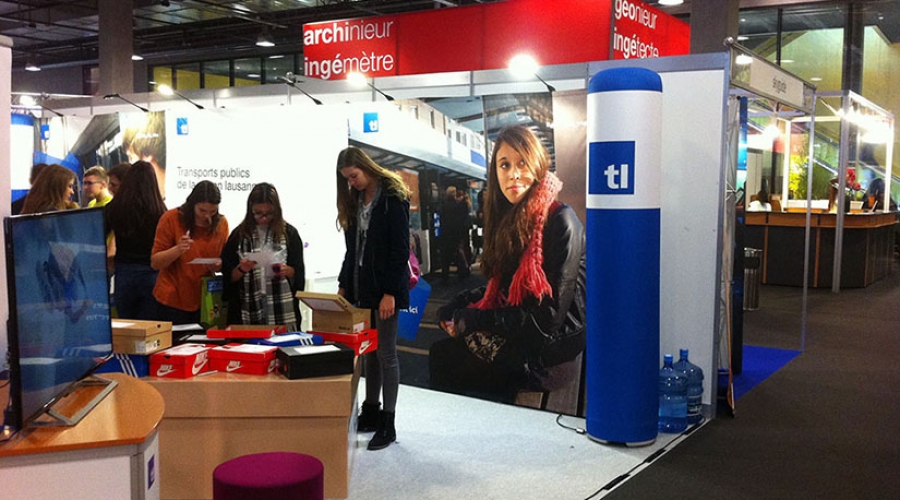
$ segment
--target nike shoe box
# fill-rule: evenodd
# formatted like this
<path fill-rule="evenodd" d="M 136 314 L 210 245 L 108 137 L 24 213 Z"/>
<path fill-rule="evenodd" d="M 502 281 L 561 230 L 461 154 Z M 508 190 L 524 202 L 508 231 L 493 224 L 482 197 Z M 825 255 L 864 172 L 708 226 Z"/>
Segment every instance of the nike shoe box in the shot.
<path fill-rule="evenodd" d="M 206 335 L 212 339 L 237 339 L 260 338 L 268 338 L 274 336 L 272 335 L 287 333 L 287 329 L 285 325 L 230 325 L 223 329 L 210 329 L 206 331 Z"/>
<path fill-rule="evenodd" d="M 355 355 L 353 349 L 341 344 L 328 344 L 323 345 L 280 347 L 276 353 L 279 372 L 287 378 L 292 380 L 317 377 L 343 375 L 352 373 Z"/>
<path fill-rule="evenodd" d="M 275 352 L 279 347 L 248 344 L 233 343 L 209 349 L 210 370 L 228 373 L 237 373 L 263 375 L 274 372 L 276 367 Z"/>
<path fill-rule="evenodd" d="M 280 347 L 307 345 L 324 344 L 323 340 L 321 336 L 314 335 L 310 333 L 300 332 L 293 332 L 282 334 L 263 339 L 250 339 L 247 343 Z"/>
<path fill-rule="evenodd" d="M 113 319 L 112 326 L 113 352 L 127 354 L 148 355 L 172 346 L 172 322 L 122 319 Z"/>
<path fill-rule="evenodd" d="M 338 343 L 344 345 L 353 349 L 355 354 L 359 356 L 376 350 L 378 345 L 378 337 L 376 329 L 367 329 L 356 333 L 338 333 L 314 331 L 309 331 L 316 337 L 320 337 L 325 343 L 332 342 Z"/>
<path fill-rule="evenodd" d="M 296 292 L 296 298 L 312 310 L 312 330 L 319 332 L 330 332 L 357 333 L 370 328 L 370 322 L 371 310 L 354 308 L 345 298 L 339 295 L 313 292 Z"/>
<path fill-rule="evenodd" d="M 187 379 L 210 370 L 208 354 L 211 347 L 203 344 L 193 344 L 189 343 L 173 347 L 153 354 L 150 358 L 150 371 L 149 375 L 153 377 Z"/>

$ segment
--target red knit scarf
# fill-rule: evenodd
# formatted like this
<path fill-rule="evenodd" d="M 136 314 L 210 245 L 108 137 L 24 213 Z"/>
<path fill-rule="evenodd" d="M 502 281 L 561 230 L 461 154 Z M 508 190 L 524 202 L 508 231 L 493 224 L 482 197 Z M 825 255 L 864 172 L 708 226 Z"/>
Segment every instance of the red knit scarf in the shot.
<path fill-rule="evenodd" d="M 526 214 L 535 220 L 533 236 L 520 258 L 520 262 L 509 287 L 509 296 L 505 297 L 500 289 L 500 277 L 498 271 L 490 278 L 483 299 L 471 306 L 480 309 L 493 309 L 508 305 L 519 306 L 527 295 L 531 295 L 541 300 L 544 295 L 552 297 L 552 289 L 543 270 L 543 232 L 550 208 L 562 187 L 562 182 L 552 173 L 548 172 L 527 201 Z"/>

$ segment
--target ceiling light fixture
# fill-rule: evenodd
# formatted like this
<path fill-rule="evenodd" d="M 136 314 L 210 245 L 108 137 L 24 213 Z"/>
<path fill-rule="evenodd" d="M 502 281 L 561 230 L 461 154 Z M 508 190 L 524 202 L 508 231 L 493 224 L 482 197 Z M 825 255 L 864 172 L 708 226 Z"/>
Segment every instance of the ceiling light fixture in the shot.
<path fill-rule="evenodd" d="M 202 110 L 204 107 L 172 89 L 169 85 L 163 84 L 157 86 L 157 91 L 164 95 L 170 96 L 175 95 L 187 101 L 192 104 L 198 109 Z"/>
<path fill-rule="evenodd" d="M 276 46 L 268 30 L 269 29 L 264 29 L 259 35 L 255 44 L 260 47 L 271 47 Z"/>
<path fill-rule="evenodd" d="M 27 61 L 24 70 L 34 72 L 41 71 L 41 68 L 33 61 Z"/>
<path fill-rule="evenodd" d="M 544 84 L 549 92 L 556 92 L 555 88 L 538 75 L 537 71 L 539 68 L 538 62 L 531 56 L 526 54 L 521 54 L 513 57 L 509 62 L 508 67 L 515 77 L 522 80 L 534 77 Z"/>
<path fill-rule="evenodd" d="M 362 73 L 356 72 L 349 72 L 347 75 L 347 79 L 351 84 L 355 86 L 360 87 L 367 85 L 373 89 L 387 100 L 392 102 L 395 98 L 385 93 L 376 87 L 370 82 L 368 77 Z"/>
<path fill-rule="evenodd" d="M 659 0 L 659 5 L 664 6 L 674 6 L 683 4 L 683 0 Z"/>
<path fill-rule="evenodd" d="M 102 97 L 105 100 L 118 99 L 123 101 L 139 109 L 144 112 L 149 112 L 149 109 L 139 105 L 123 97 L 117 93 L 112 94 L 108 94 Z"/>
<path fill-rule="evenodd" d="M 133 54 L 131 57 L 131 60 L 134 61 L 140 61 L 144 59 L 143 56 L 137 54 Z"/>

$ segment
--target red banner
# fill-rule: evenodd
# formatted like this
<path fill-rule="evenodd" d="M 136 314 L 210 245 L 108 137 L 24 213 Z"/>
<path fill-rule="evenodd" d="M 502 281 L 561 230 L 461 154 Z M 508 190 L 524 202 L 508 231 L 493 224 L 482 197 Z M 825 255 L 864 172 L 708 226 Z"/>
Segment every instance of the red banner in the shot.
<path fill-rule="evenodd" d="M 688 54 L 690 46 L 690 29 L 689 25 L 657 9 L 637 0 L 615 0 L 613 44 L 613 60 L 663 57 Z"/>
<path fill-rule="evenodd" d="M 304 24 L 304 71 L 307 76 L 325 79 L 343 79 L 350 71 L 359 71 L 371 77 L 505 68 L 514 55 L 528 53 L 542 65 L 550 65 L 609 60 L 611 51 L 610 29 L 615 15 L 615 58 L 659 57 L 689 53 L 689 25 L 639 1 L 617 0 L 613 3 L 593 0 L 509 0 L 489 4 L 424 11 L 397 15 Z"/>

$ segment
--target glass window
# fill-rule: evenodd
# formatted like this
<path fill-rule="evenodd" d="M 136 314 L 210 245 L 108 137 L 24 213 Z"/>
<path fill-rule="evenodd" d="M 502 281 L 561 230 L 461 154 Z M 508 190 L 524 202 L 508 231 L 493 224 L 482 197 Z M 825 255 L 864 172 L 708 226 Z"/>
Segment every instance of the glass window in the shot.
<path fill-rule="evenodd" d="M 230 61 L 226 60 L 208 61 L 202 63 L 202 67 L 204 82 L 204 88 L 226 88 L 231 86 L 230 71 Z"/>
<path fill-rule="evenodd" d="M 892 170 L 900 169 L 900 129 L 895 121 L 900 114 L 900 92 L 896 83 L 900 78 L 900 30 L 897 26 L 900 25 L 900 12 L 893 14 L 893 22 L 885 25 L 891 18 L 891 14 L 879 14 L 875 16 L 875 25 L 866 27 L 864 37 L 862 95 L 883 109 L 890 110 L 895 114 L 894 141 L 892 160 Z M 900 182 L 895 178 L 890 184 L 894 199 L 900 199 Z M 885 165 L 885 160 L 882 156 L 880 164 Z"/>
<path fill-rule="evenodd" d="M 171 86 L 173 85 L 173 75 L 172 68 L 168 66 L 156 66 L 152 68 L 152 78 L 150 83 L 157 85 L 163 85 L 163 84 Z"/>
<path fill-rule="evenodd" d="M 260 85 L 261 81 L 262 67 L 261 58 L 246 58 L 244 59 L 236 59 L 234 62 L 234 86 Z"/>
<path fill-rule="evenodd" d="M 188 63 L 184 64 L 174 65 L 175 73 L 174 78 L 175 84 L 174 88 L 181 90 L 196 89 L 201 88 L 200 69 L 200 63 Z"/>
<path fill-rule="evenodd" d="M 846 15 L 843 8 L 807 6 L 794 8 L 744 11 L 740 12 L 740 23 L 739 42 L 761 57 L 780 65 L 786 70 L 816 85 L 819 90 L 840 90 L 842 82 L 843 36 L 843 26 Z M 779 48 L 778 23 L 780 11 L 782 29 Z"/>
<path fill-rule="evenodd" d="M 279 76 L 283 77 L 287 72 L 294 72 L 294 59 L 292 55 L 273 55 L 267 56 L 264 60 L 265 68 L 265 79 L 266 83 L 281 83 Z"/>

